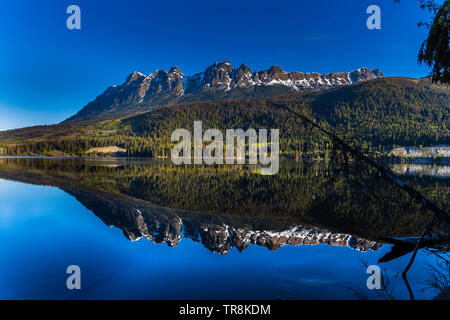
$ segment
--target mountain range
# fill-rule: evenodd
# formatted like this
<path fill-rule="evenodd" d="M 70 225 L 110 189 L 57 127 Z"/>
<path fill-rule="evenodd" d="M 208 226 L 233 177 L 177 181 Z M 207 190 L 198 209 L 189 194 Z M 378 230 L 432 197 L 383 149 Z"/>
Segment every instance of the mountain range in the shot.
<path fill-rule="evenodd" d="M 390 151 L 400 146 L 424 146 L 449 145 L 450 93 L 448 87 L 433 84 L 427 79 L 383 77 L 328 89 L 294 93 L 266 98 L 229 99 L 220 101 L 188 102 L 158 107 L 137 107 L 131 104 L 128 110 L 122 103 L 117 107 L 98 110 L 91 104 L 79 113 L 74 120 L 64 122 L 56 125 L 31 127 L 0 132 L 0 155 L 16 155 L 91 156 L 93 150 L 120 150 L 128 156 L 163 157 L 170 155 L 172 146 L 171 133 L 177 128 L 186 128 L 190 130 L 195 120 L 202 120 L 208 127 L 223 130 L 230 128 L 280 128 L 280 150 L 283 157 L 301 159 L 329 158 L 332 143 L 317 131 L 311 131 L 294 117 L 275 105 L 287 105 L 336 132 L 349 141 L 353 141 L 364 149 L 372 149 L 388 156 Z M 101 121 L 107 116 L 113 119 Z"/>
<path fill-rule="evenodd" d="M 186 77 L 178 67 L 172 67 L 169 71 L 159 70 L 147 75 L 139 72 L 132 72 L 121 85 L 109 87 L 93 101 L 89 103 L 75 115 L 64 121 L 67 122 L 76 122 L 90 120 L 107 120 L 144 113 L 160 106 L 186 102 L 213 101 L 229 99 L 252 98 L 263 98 L 298 92 L 315 91 L 348 85 L 382 77 L 384 76 L 378 69 L 370 70 L 366 68 L 362 68 L 349 72 L 332 73 L 328 74 L 293 72 L 287 72 L 275 65 L 266 70 L 254 71 L 244 64 L 235 69 L 228 61 L 212 63 L 205 71 Z"/>

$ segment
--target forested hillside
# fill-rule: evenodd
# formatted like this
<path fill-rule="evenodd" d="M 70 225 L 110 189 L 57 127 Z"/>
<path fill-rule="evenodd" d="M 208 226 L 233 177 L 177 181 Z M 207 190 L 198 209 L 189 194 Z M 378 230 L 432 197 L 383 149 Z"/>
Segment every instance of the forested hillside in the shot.
<path fill-rule="evenodd" d="M 307 127 L 292 115 L 276 107 L 273 103 L 284 104 L 301 112 L 330 130 L 334 130 L 346 139 L 364 149 L 371 149 L 378 152 L 385 152 L 396 146 L 427 146 L 441 144 L 450 144 L 450 88 L 441 86 L 433 85 L 426 80 L 399 78 L 380 78 L 354 85 L 332 89 L 317 93 L 304 93 L 266 99 L 250 99 L 182 104 L 164 107 L 135 117 L 92 123 L 82 123 L 28 128 L 0 133 L 0 153 L 11 155 L 32 155 L 36 154 L 59 155 L 85 155 L 89 148 L 116 145 L 125 148 L 128 156 L 141 156 L 160 157 L 169 156 L 173 145 L 169 140 L 174 129 L 181 128 L 192 130 L 194 121 L 203 120 L 203 129 L 216 128 L 223 130 L 230 128 L 280 128 L 280 151 L 283 156 L 290 157 L 328 158 L 331 151 L 331 142 L 327 137 Z"/>

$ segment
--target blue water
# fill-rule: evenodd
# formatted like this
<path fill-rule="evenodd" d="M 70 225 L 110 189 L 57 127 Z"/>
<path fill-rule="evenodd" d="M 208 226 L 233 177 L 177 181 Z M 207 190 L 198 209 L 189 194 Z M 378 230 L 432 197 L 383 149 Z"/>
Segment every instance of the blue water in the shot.
<path fill-rule="evenodd" d="M 377 293 L 366 288 L 366 269 L 361 260 L 370 265 L 389 250 L 389 246 L 385 245 L 377 251 L 360 252 L 351 248 L 325 245 L 285 246 L 276 251 L 253 245 L 240 253 L 235 247 L 226 255 L 213 254 L 200 243 L 184 238 L 175 248 L 162 244 L 153 244 L 144 238 L 134 242 L 129 241 L 118 228 L 107 226 L 73 197 L 56 187 L 38 186 L 4 180 L 0 180 L 0 299 L 7 299 L 332 299 L 356 299 L 355 293 L 348 288 L 360 289 L 371 298 L 378 298 Z M 421 251 L 407 277 L 418 299 L 431 298 L 437 293 L 430 290 L 421 291 L 425 287 L 421 282 L 429 276 L 425 267 L 426 262 L 434 262 L 435 258 Z M 66 268 L 70 265 L 78 265 L 81 269 L 81 290 L 68 290 L 66 286 Z M 402 270 L 409 259 L 408 255 L 380 266 L 389 277 Z M 395 298 L 402 299 L 410 298 L 400 277 L 394 285 Z"/>

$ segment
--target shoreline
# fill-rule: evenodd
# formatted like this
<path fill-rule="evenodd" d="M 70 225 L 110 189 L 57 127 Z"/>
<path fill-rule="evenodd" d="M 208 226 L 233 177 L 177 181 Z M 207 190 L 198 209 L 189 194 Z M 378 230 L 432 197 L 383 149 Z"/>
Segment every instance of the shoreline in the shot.
<path fill-rule="evenodd" d="M 138 157 L 118 155 L 116 156 L 70 156 L 72 155 L 64 156 L 40 155 L 33 155 L 13 156 L 1 155 L 0 159 L 88 159 L 97 160 L 102 159 L 106 160 L 119 159 L 138 159 L 157 160 L 161 160 L 165 161 L 171 158 L 165 157 Z M 450 158 L 418 157 L 381 157 L 385 163 L 390 164 L 421 164 L 428 165 L 432 164 L 443 165 L 450 165 Z M 304 158 L 298 159 L 287 157 L 280 157 L 280 160 L 284 161 L 307 162 L 327 162 L 332 161 L 332 159 L 314 158 L 308 159 Z"/>

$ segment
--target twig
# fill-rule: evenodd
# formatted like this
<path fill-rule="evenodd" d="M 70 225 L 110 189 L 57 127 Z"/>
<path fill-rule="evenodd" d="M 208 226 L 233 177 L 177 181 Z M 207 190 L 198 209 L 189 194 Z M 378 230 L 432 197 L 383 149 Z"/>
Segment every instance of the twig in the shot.
<path fill-rule="evenodd" d="M 420 238 L 417 240 L 414 251 L 408 264 L 402 273 L 403 276 L 406 276 L 406 274 L 410 268 L 412 264 L 413 263 L 419 248 L 421 242 L 425 236 L 429 231 L 432 226 L 434 225 L 435 221 L 435 217 L 433 217 L 433 218 L 426 226 Z"/>
<path fill-rule="evenodd" d="M 421 242 L 430 229 L 434 224 L 437 217 L 433 217 L 433 218 L 426 226 L 420 238 L 417 240 L 414 251 L 408 264 L 402 273 L 402 277 L 404 281 L 410 295 L 412 301 L 413 299 L 414 301 L 414 296 L 408 281 L 407 278 L 407 273 L 414 261 L 418 251 Z"/>
<path fill-rule="evenodd" d="M 430 253 L 435 255 L 439 258 L 443 260 L 448 264 L 450 264 L 450 261 L 443 257 L 439 254 L 433 251 L 428 248 L 427 247 L 426 251 L 430 252 Z"/>

